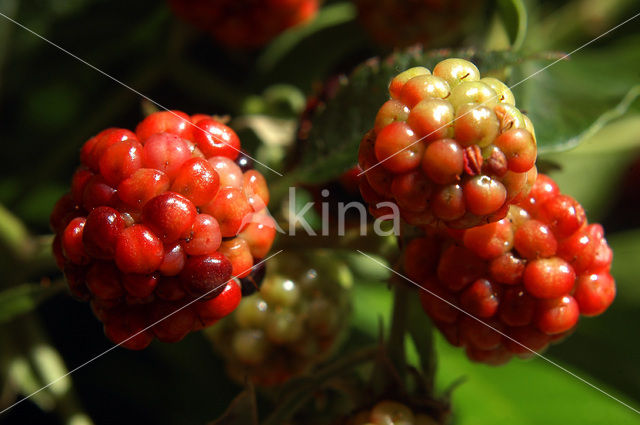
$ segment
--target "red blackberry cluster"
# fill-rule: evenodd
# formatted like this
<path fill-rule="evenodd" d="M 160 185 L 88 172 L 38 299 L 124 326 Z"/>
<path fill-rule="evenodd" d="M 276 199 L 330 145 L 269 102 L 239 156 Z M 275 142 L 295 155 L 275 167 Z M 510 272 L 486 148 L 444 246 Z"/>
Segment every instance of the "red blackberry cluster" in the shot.
<path fill-rule="evenodd" d="M 469 34 L 473 26 L 479 23 L 482 9 L 486 1 L 436 0 L 355 0 L 358 10 L 359 20 L 374 41 L 383 46 L 402 47 L 419 43 L 431 47 L 454 44 L 461 34 Z"/>
<path fill-rule="evenodd" d="M 421 289 L 420 294 L 423 308 L 452 345 L 464 347 L 470 360 L 496 365 L 507 362 L 512 356 L 526 357 L 543 350 L 551 343 L 562 339 L 574 329 L 580 315 L 593 316 L 603 313 L 613 301 L 616 291 L 614 279 L 610 274 L 612 254 L 599 224 L 588 224 L 583 207 L 571 197 L 560 193 L 557 185 L 547 176 L 539 175 L 528 197 L 510 207 L 507 217 L 496 222 L 464 230 L 452 230 L 449 237 L 438 239 L 431 237 L 418 238 L 410 242 L 405 252 L 405 271 L 410 278 L 441 299 Z M 490 325 L 493 329 L 446 303 L 443 299 Z"/>
<path fill-rule="evenodd" d="M 269 261 L 269 269 L 259 293 L 243 298 L 235 312 L 211 329 L 210 334 L 214 346 L 225 359 L 229 375 L 241 383 L 248 377 L 256 384 L 262 386 L 280 385 L 292 377 L 307 371 L 319 362 L 326 359 L 337 347 L 347 327 L 347 320 L 350 310 L 349 288 L 352 282 L 351 275 L 346 265 L 326 255 L 317 254 L 307 257 L 283 253 Z"/>
<path fill-rule="evenodd" d="M 169 4 L 177 14 L 195 26 L 210 33 L 214 38 L 224 46 L 238 48 L 249 48 L 260 47 L 288 28 L 311 20 L 315 15 L 319 6 L 319 0 L 169 0 Z"/>
<path fill-rule="evenodd" d="M 385 400 L 377 403 L 369 410 L 365 410 L 358 413 L 347 421 L 345 425 L 437 425 L 438 422 L 426 414 L 414 412 L 410 407 L 400 402 Z"/>
<path fill-rule="evenodd" d="M 374 128 L 365 135 L 360 145 L 359 164 L 364 173 L 360 182 L 360 190 L 373 215 L 378 217 L 389 213 L 388 207 L 376 208 L 381 201 L 392 201 L 399 207 L 402 218 L 410 224 L 422 227 L 437 227 L 468 228 L 502 219 L 507 213 L 509 205 L 518 197 L 524 197 L 535 180 L 536 141 L 531 121 L 516 108 L 514 96 L 506 85 L 494 78 L 482 77 L 473 63 L 461 59 L 446 59 L 435 66 L 432 73 L 424 67 L 411 68 L 394 77 L 389 86 L 390 99 L 380 109 L 376 118 Z"/>
<path fill-rule="evenodd" d="M 273 220 L 266 211 L 269 193 L 264 176 L 252 169 L 250 159 L 240 151 L 240 141 L 234 131 L 213 117 L 202 115 L 189 116 L 178 111 L 152 113 L 137 126 L 135 133 L 125 129 L 109 128 L 88 140 L 81 149 L 81 165 L 74 174 L 70 192 L 58 201 L 49 220 L 55 233 L 54 250 L 59 266 L 64 272 L 73 295 L 82 300 L 90 300 L 94 313 L 103 322 L 107 338 L 130 349 L 143 349 L 155 337 L 164 342 L 178 341 L 191 331 L 208 326 L 235 309 L 241 298 L 240 286 L 230 278 L 248 276 L 255 261 L 266 256 L 276 235 Z M 198 297 L 203 297 L 186 308 L 181 308 Z M 173 312 L 171 316 L 140 332 Z"/>

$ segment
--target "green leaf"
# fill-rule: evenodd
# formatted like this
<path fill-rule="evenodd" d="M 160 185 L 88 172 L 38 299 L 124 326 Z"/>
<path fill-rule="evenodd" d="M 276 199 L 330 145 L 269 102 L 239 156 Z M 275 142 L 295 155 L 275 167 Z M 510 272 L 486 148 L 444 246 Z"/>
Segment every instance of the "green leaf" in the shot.
<path fill-rule="evenodd" d="M 640 114 L 635 114 L 608 125 L 587 139 L 575 149 L 567 152 L 542 155 L 541 159 L 550 159 L 561 168 L 548 172 L 561 187 L 562 192 L 575 197 L 584 207 L 591 221 L 598 221 L 614 204 L 613 200 L 618 196 L 618 189 L 629 166 L 636 157 L 640 147 L 640 140 L 637 136 L 640 132 Z"/>
<path fill-rule="evenodd" d="M 48 297 L 54 294 L 63 288 L 63 283 L 53 285 L 46 287 L 39 284 L 28 283 L 13 287 L 0 292 L 0 324 L 7 322 L 19 315 L 26 313 L 34 309 L 43 301 Z"/>
<path fill-rule="evenodd" d="M 295 176 L 305 183 L 318 183 L 332 180 L 356 164 L 358 147 L 362 137 L 373 125 L 377 111 L 388 98 L 388 85 L 390 80 L 401 71 L 414 66 L 425 66 L 432 69 L 439 61 L 452 56 L 472 60 L 483 73 L 500 70 L 524 60 L 522 56 L 509 51 L 493 52 L 478 52 L 471 50 L 440 50 L 427 52 L 414 48 L 399 52 L 384 60 L 373 59 L 359 66 L 348 79 L 343 79 L 334 98 L 328 101 L 326 107 L 319 109 L 313 119 L 313 125 Z"/>
<path fill-rule="evenodd" d="M 493 367 L 471 363 L 466 357 L 463 350 L 451 346 L 441 338 L 438 338 L 439 368 L 439 378 L 440 388 L 444 388 L 462 374 L 467 378 L 466 382 L 453 392 L 452 402 L 457 425 L 474 425 L 480 423 L 489 423 L 496 425 L 580 424 L 587 425 L 614 424 L 618 425 L 638 423 L 638 415 L 629 409 L 553 365 L 539 358 L 526 361 L 515 359 L 505 366 Z M 616 397 L 625 400 L 620 395 L 591 377 L 587 373 L 572 366 L 566 366 L 570 371 Z"/>
<path fill-rule="evenodd" d="M 257 60 L 256 65 L 258 72 L 265 73 L 269 72 L 288 54 L 303 40 L 311 35 L 328 28 L 336 26 L 355 19 L 356 13 L 354 4 L 344 2 L 335 4 L 322 8 L 314 20 L 309 24 L 296 27 L 284 32 L 272 42 L 268 46 Z"/>
<path fill-rule="evenodd" d="M 521 0 L 498 0 L 498 8 L 507 31 L 512 41 L 512 50 L 519 50 L 524 42 L 527 30 L 527 11 L 523 1 Z"/>
<path fill-rule="evenodd" d="M 537 61 L 523 63 L 514 73 L 511 83 L 519 108 L 527 113 L 535 126 L 538 143 L 539 153 L 544 153 L 567 150 L 576 146 L 607 123 L 621 116 L 629 109 L 640 94 L 640 90 L 637 86 L 637 71 L 630 64 L 640 62 L 640 50 L 635 47 L 640 43 L 640 38 L 636 36 L 617 42 L 603 50 L 577 51 L 567 59 L 555 63 L 543 70 L 545 65 Z"/>

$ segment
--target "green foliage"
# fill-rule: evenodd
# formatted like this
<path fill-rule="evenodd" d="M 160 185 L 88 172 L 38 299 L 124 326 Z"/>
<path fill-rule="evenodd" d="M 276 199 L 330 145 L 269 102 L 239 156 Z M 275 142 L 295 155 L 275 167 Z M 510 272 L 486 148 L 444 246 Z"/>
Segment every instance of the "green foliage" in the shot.
<path fill-rule="evenodd" d="M 640 51 L 635 47 L 640 40 L 637 36 L 621 40 L 603 50 L 591 51 L 585 50 L 576 52 L 566 60 L 561 60 L 545 69 L 549 65 L 539 61 L 525 62 L 516 69 L 510 80 L 511 85 L 517 85 L 513 90 L 517 100 L 517 106 L 529 116 L 534 124 L 540 153 L 557 152 L 573 148 L 604 125 L 620 116 L 633 106 L 633 102 L 640 94 L 637 84 L 637 72 L 627 64 L 640 63 Z"/>
<path fill-rule="evenodd" d="M 38 284 L 26 283 L 6 289 L 0 293 L 0 324 L 6 323 L 20 315 L 34 310 L 39 304 L 52 295 L 58 292 L 64 288 L 64 282 L 59 282 L 48 287 Z"/>

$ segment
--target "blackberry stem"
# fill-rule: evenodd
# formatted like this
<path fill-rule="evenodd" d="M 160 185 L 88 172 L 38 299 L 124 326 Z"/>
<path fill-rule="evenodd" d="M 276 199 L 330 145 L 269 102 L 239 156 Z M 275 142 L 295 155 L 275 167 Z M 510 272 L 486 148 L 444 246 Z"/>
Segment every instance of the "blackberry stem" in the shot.
<path fill-rule="evenodd" d="M 403 284 L 396 284 L 393 289 L 393 305 L 391 327 L 387 347 L 389 357 L 402 381 L 404 383 L 407 372 L 407 366 L 405 344 L 405 336 L 407 329 L 408 307 L 408 299 L 409 295 L 408 290 Z"/>

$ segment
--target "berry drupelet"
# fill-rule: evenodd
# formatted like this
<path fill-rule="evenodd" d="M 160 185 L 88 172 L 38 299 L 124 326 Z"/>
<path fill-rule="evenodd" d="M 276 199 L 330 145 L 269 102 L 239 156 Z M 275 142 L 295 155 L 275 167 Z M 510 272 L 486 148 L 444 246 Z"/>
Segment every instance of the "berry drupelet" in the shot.
<path fill-rule="evenodd" d="M 106 336 L 129 349 L 143 349 L 155 338 L 168 342 L 178 341 L 190 332 L 209 326 L 235 309 L 241 298 L 240 278 L 250 275 L 256 259 L 266 257 L 275 236 L 275 225 L 265 209 L 270 196 L 265 179 L 242 160 L 244 171 L 236 162 L 240 157 L 240 141 L 233 130 L 212 117 L 204 115 L 189 116 L 179 111 L 165 111 L 149 115 L 132 131 L 114 128 L 106 129 L 87 141 L 81 149 L 81 165 L 72 178 L 71 191 L 59 200 L 51 215 L 51 226 L 55 232 L 54 251 L 58 264 L 65 274 L 72 294 L 79 299 L 89 301 L 96 316 L 103 322 Z"/>
<path fill-rule="evenodd" d="M 405 251 L 405 273 L 426 290 L 419 290 L 423 308 L 448 341 L 454 345 L 465 347 L 468 357 L 475 361 L 497 365 L 508 361 L 512 356 L 529 357 L 570 334 L 578 323 L 579 315 L 594 316 L 603 313 L 613 301 L 616 293 L 615 282 L 610 273 L 612 254 L 599 224 L 589 224 L 582 206 L 571 197 L 561 194 L 556 184 L 547 176 L 539 175 L 529 195 L 518 199 L 504 219 L 462 231 L 453 230 L 444 238 L 425 237 L 412 240 Z"/>
<path fill-rule="evenodd" d="M 421 227 L 436 228 L 446 227 L 463 229 L 503 219 L 515 198 L 525 196 L 535 180 L 536 142 L 532 124 L 515 106 L 514 96 L 505 84 L 494 78 L 482 77 L 473 63 L 460 59 L 446 59 L 435 66 L 432 72 L 422 67 L 410 68 L 393 78 L 389 86 L 390 99 L 379 109 L 373 128 L 364 137 L 360 145 L 359 164 L 363 172 L 360 182 L 361 192 L 373 215 L 379 216 L 385 213 L 374 206 L 381 201 L 393 201 L 398 205 L 402 218 L 410 224 Z"/>

